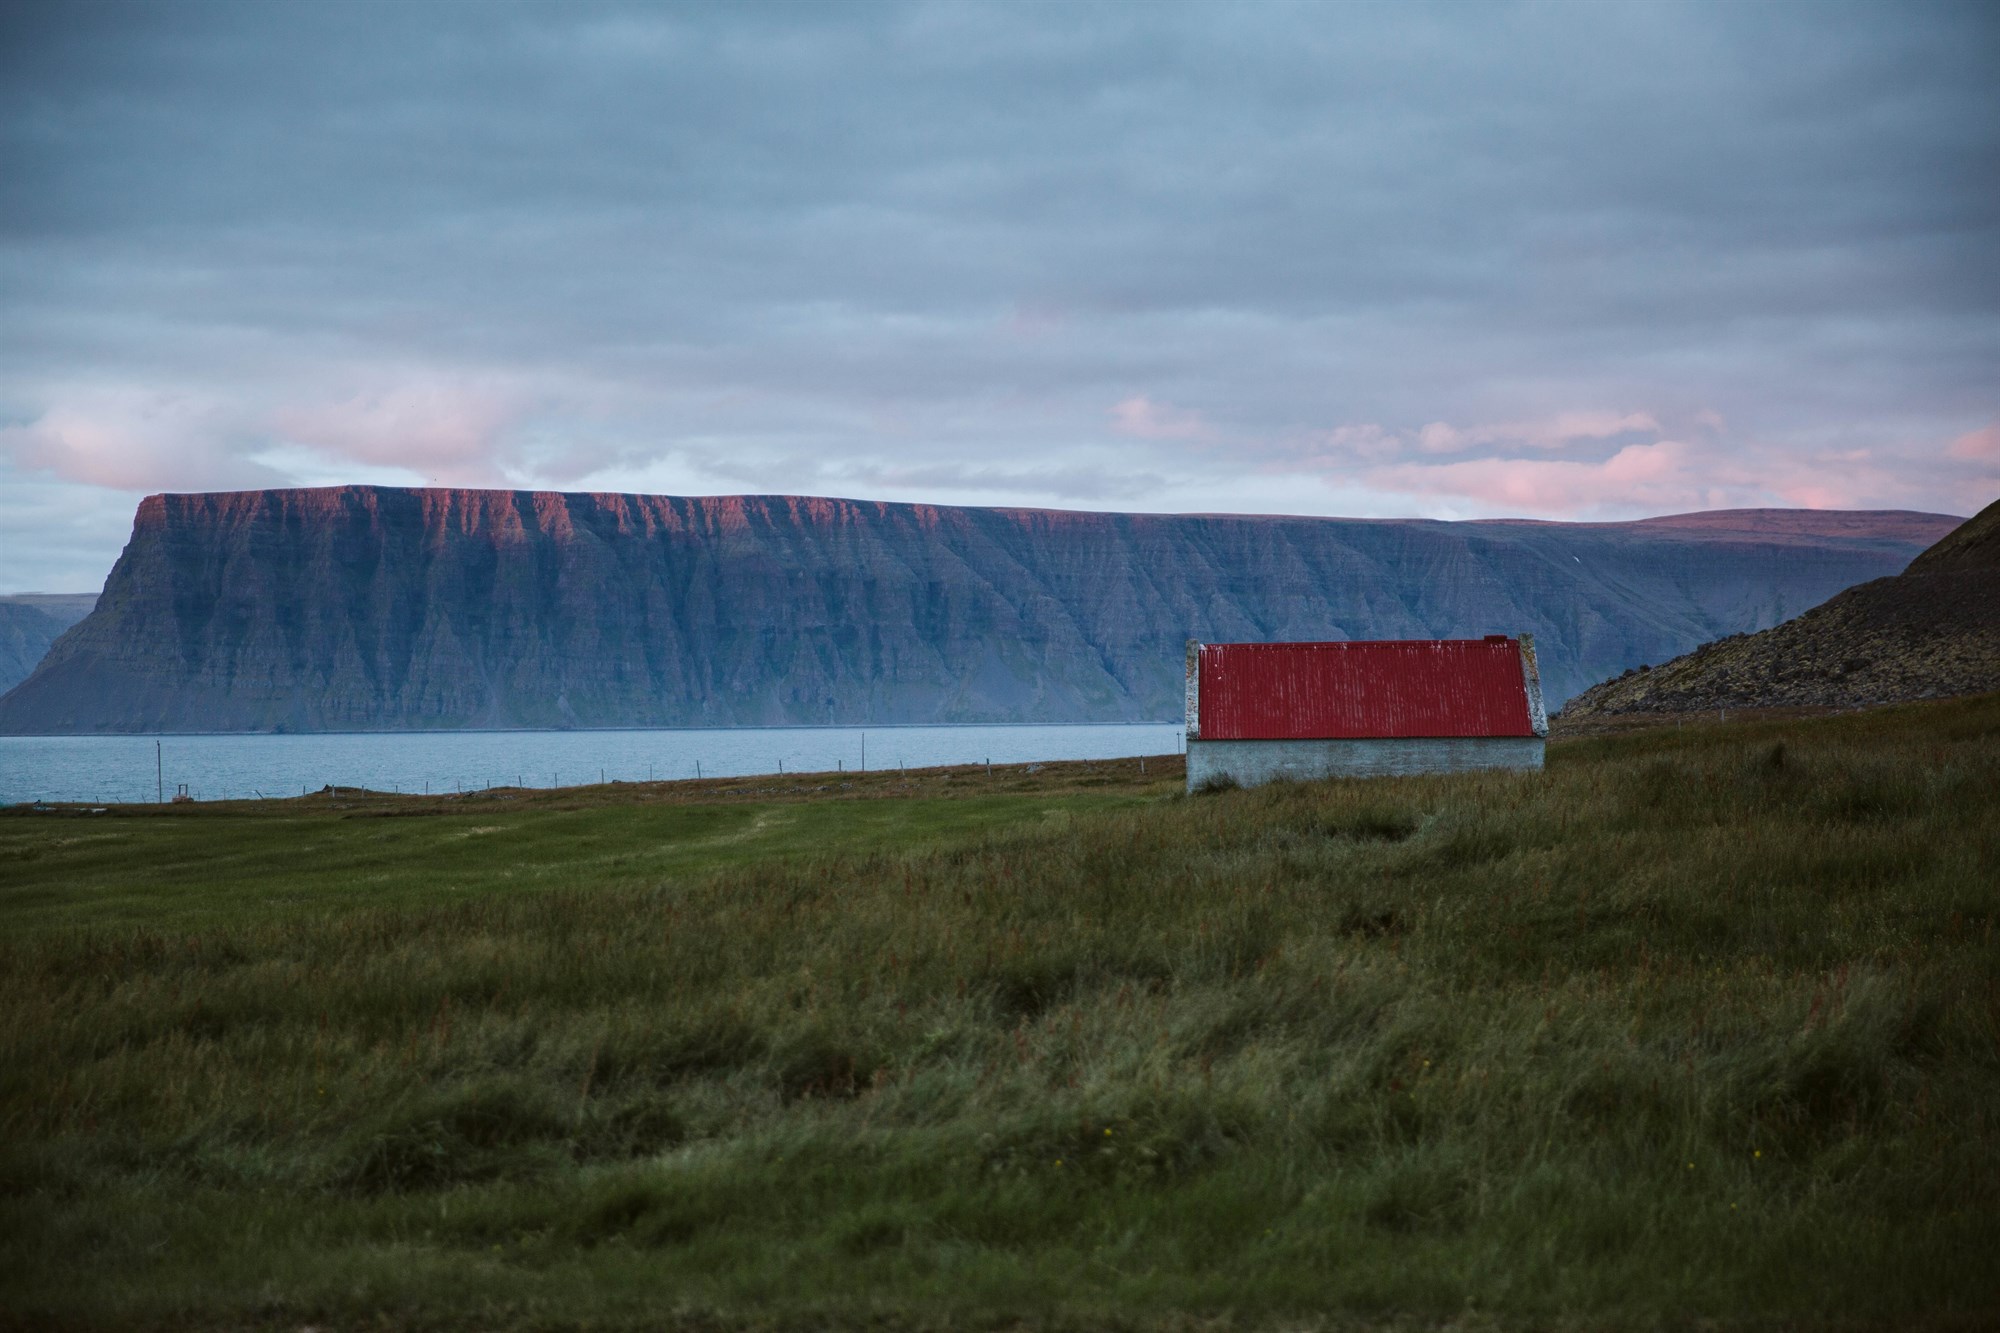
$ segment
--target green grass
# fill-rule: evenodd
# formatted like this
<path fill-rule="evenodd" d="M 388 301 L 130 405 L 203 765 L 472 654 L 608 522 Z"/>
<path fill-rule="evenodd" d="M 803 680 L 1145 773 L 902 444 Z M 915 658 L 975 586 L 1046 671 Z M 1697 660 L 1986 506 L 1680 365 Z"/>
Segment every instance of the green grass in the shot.
<path fill-rule="evenodd" d="M 2000 1314 L 2000 697 L 1815 721 L 1698 728 L 1555 745 L 1547 773 L 1292 785 L 1190 798 L 1107 765 L 991 779 L 926 775 L 815 793 L 764 784 L 583 793 L 477 806 L 377 798 L 92 819 L 9 813 L 0 833 L 0 1309 L 22 1324 L 770 1325 L 1471 1323 L 1984 1325 Z"/>
<path fill-rule="evenodd" d="M 577 788 L 553 792 L 512 789 L 454 797 L 399 796 L 350 790 L 293 800 L 108 808 L 93 818 L 84 806 L 0 819 L 0 930 L 6 934 L 111 927 L 208 929 L 262 919 L 489 898 L 496 892 L 643 887 L 744 862 L 808 854 L 911 849 L 1000 828 L 1124 806 L 1172 787 L 1157 760 L 1148 781 L 1131 761 L 1021 768 L 928 770 L 915 774 L 834 775 Z"/>

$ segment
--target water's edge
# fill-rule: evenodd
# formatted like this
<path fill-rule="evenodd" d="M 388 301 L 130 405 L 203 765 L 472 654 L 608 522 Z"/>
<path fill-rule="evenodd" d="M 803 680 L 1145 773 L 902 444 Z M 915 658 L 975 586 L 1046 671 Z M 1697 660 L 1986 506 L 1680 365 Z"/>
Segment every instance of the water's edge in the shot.
<path fill-rule="evenodd" d="M 1178 753 L 1184 740 L 1179 723 L 1031 724 L 997 723 L 947 726 L 791 727 L 278 733 L 197 733 L 72 736 L 0 736 L 0 805 L 42 801 L 105 804 L 154 801 L 183 789 L 196 800 L 293 797 L 329 785 L 392 791 L 441 793 L 499 786 L 554 787 L 606 782 L 915 768 L 979 763 L 1010 764 Z"/>

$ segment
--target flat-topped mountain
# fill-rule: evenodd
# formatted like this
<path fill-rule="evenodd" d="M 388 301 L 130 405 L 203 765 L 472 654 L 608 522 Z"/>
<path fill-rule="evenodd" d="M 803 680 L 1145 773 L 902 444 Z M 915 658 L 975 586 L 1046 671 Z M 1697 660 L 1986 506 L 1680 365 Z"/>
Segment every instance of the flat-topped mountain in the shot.
<path fill-rule="evenodd" d="M 1563 710 L 1571 720 L 1604 715 L 1774 707 L 1852 707 L 2000 690 L 2000 502 L 1995 502 L 1921 554 L 1901 574 L 1856 586 L 1791 620 L 1767 630 L 1712 642 L 1662 665 L 1634 671 L 1584 692 Z"/>
<path fill-rule="evenodd" d="M 1716 636 L 1775 624 L 1857 582 L 1894 573 L 1959 522 L 1931 514 L 1747 511 L 1604 525 L 1121 514 L 941 507 L 779 496 L 681 497 L 351 487 L 148 497 L 94 613 L 57 642 L 35 673 L 0 700 L 0 730 L 12 732 L 1153 720 L 1180 716 L 1183 642 L 1536 634 L 1550 703 L 1635 662 L 1659 660 Z"/>

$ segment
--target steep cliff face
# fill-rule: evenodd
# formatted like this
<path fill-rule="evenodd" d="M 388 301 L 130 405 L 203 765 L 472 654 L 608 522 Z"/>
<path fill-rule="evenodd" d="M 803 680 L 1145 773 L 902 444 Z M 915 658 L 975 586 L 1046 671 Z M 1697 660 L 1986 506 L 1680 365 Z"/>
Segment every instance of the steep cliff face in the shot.
<path fill-rule="evenodd" d="M 11 688 L 32 673 L 60 634 L 85 617 L 96 601 L 96 594 L 27 594 L 0 595 L 0 693 Z"/>
<path fill-rule="evenodd" d="M 1183 641 L 1457 636 L 1526 631 L 1536 634 L 1551 702 L 1636 662 L 1660 660 L 1710 637 L 1775 624 L 1855 582 L 1895 572 L 1957 520 L 1905 513 L 1818 515 L 1750 512 L 1628 524 L 1459 523 L 967 509 L 771 496 L 690 498 L 354 487 L 148 497 L 95 612 L 53 648 L 34 675 L 0 700 L 0 730 L 17 732 L 1171 719 L 1179 715 Z"/>

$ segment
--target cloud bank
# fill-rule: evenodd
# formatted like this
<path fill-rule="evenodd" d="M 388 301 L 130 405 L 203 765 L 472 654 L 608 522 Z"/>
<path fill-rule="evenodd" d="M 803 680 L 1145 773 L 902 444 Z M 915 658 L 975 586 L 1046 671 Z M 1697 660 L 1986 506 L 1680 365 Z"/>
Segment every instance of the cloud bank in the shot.
<path fill-rule="evenodd" d="M 2000 117 L 2000 24 L 1989 5 L 1410 5 L 285 6 L 66 4 L 0 10 L 0 490 L 14 587 L 95 586 L 140 492 L 360 481 L 704 492 L 791 491 L 1086 508 L 1608 518 L 1726 505 L 1796 504 L 1970 511 L 2000 491 Z"/>

